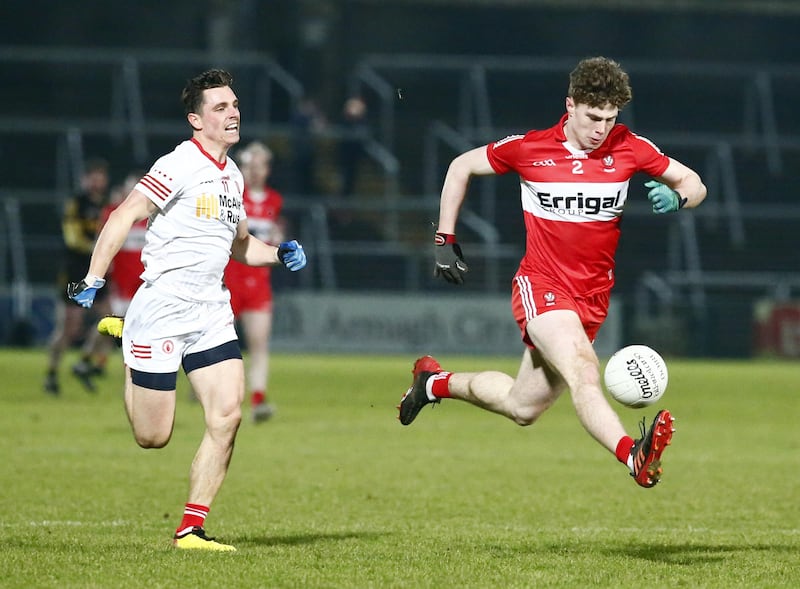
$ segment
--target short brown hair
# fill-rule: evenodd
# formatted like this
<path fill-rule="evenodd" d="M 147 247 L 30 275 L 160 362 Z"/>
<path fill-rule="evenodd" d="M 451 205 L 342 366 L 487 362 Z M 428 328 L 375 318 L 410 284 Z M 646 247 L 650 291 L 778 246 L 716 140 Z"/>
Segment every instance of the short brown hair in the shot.
<path fill-rule="evenodd" d="M 228 87 L 232 86 L 233 78 L 231 74 L 224 70 L 220 69 L 211 69 L 202 73 L 187 81 L 186 85 L 183 89 L 181 99 L 184 106 L 185 114 L 198 113 L 203 102 L 203 91 L 208 89 L 222 87 Z"/>
<path fill-rule="evenodd" d="M 570 75 L 568 96 L 572 97 L 576 104 L 586 104 L 591 107 L 604 107 L 608 104 L 621 109 L 631 101 L 632 93 L 628 75 L 616 61 L 603 57 L 591 57 L 580 61 Z"/>

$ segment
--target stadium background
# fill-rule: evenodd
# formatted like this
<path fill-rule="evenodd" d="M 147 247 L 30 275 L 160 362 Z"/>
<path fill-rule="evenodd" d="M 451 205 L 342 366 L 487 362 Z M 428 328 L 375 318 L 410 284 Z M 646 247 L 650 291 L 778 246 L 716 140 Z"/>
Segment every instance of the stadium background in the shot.
<path fill-rule="evenodd" d="M 504 311 L 509 281 L 521 253 L 522 229 L 515 178 L 475 182 L 459 233 L 472 268 L 467 285 L 459 292 L 431 280 L 429 236 L 445 166 L 456 152 L 507 134 L 550 125 L 561 114 L 568 70 L 582 56 L 602 54 L 616 58 L 631 71 L 635 99 L 622 120 L 700 172 L 709 187 L 709 198 L 700 210 L 663 219 L 651 215 L 639 179 L 634 179 L 620 250 L 612 342 L 645 341 L 668 353 L 697 356 L 800 355 L 800 313 L 792 302 L 800 285 L 797 261 L 800 214 L 794 173 L 800 153 L 800 123 L 794 106 L 800 85 L 798 24 L 800 7 L 795 1 L 571 1 L 235 0 L 117 3 L 90 1 L 75 3 L 34 1 L 2 7 L 0 54 L 4 108 L 0 116 L 0 344 L 43 344 L 52 326 L 52 303 L 56 293 L 60 205 L 72 190 L 85 156 L 100 155 L 110 159 L 115 183 L 130 169 L 145 166 L 187 135 L 178 99 L 183 80 L 206 66 L 220 65 L 233 70 L 243 111 L 243 139 L 265 139 L 277 153 L 275 185 L 285 193 L 291 225 L 308 250 L 313 264 L 298 276 L 278 275 L 276 347 L 301 348 L 315 345 L 314 331 L 297 340 L 298 324 L 319 324 L 301 315 L 309 308 L 331 308 L 325 319 L 333 343 L 388 341 L 385 351 L 415 349 L 438 336 L 422 318 L 454 313 L 447 326 L 478 299 Z M 347 96 L 361 92 L 369 106 L 367 148 L 354 195 L 339 196 L 338 147 L 353 134 L 338 116 Z M 294 168 L 298 132 L 292 117 L 303 96 L 315 100 L 328 123 L 310 136 L 315 158 L 313 191 L 300 190 Z M 494 339 L 454 334 L 438 345 L 476 352 L 497 348 Z M 389 301 L 398 314 L 394 324 L 378 324 L 364 301 Z M 290 304 L 298 291 L 306 304 Z"/>

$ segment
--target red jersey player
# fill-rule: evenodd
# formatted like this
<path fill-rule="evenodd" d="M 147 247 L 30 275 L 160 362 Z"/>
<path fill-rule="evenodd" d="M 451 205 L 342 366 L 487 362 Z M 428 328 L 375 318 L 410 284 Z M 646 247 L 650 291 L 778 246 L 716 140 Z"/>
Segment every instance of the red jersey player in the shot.
<path fill-rule="evenodd" d="M 144 270 L 141 255 L 145 242 L 145 237 L 147 229 L 147 218 L 133 224 L 120 249 L 114 258 L 108 274 L 109 281 L 111 288 L 111 302 L 112 312 L 118 316 L 124 316 L 131 300 L 142 282 L 140 277 Z M 119 205 L 144 175 L 144 172 L 132 172 L 126 177 L 122 185 L 113 191 L 110 204 L 104 209 L 102 216 L 102 225 L 104 225 L 110 215 Z"/>
<path fill-rule="evenodd" d="M 673 418 L 667 410 L 658 412 L 649 430 L 642 425 L 642 437 L 636 440 L 627 435 L 619 419 L 604 396 L 600 383 L 599 360 L 591 344 L 607 314 L 614 274 L 614 258 L 620 232 L 619 226 L 631 176 L 641 171 L 656 179 L 646 183 L 655 214 L 699 206 L 707 191 L 696 171 L 663 154 L 655 145 L 616 122 L 619 111 L 632 99 L 628 76 L 617 63 L 601 56 L 582 60 L 571 73 L 565 115 L 552 128 L 509 137 L 464 153 L 452 160 L 443 183 L 435 245 L 435 275 L 460 285 L 468 269 L 455 235 L 456 221 L 472 175 L 516 173 L 520 178 L 522 207 L 527 234 L 526 253 L 512 282 L 512 308 L 526 347 L 516 379 L 501 372 L 449 373 L 431 355 L 417 359 L 413 369 L 414 381 L 400 402 L 400 423 L 409 425 L 424 406 L 451 396 L 504 416 L 521 425 L 530 425 L 568 389 L 579 419 L 589 434 L 627 466 L 638 485 L 652 488 L 661 478 L 661 454 L 671 440 Z"/>
<path fill-rule="evenodd" d="M 274 406 L 267 401 L 269 346 L 272 321 L 272 291 L 269 267 L 253 267 L 231 260 L 225 270 L 224 280 L 231 293 L 231 303 L 234 314 L 242 327 L 249 356 L 248 380 L 251 393 L 251 415 L 254 423 L 269 419 L 274 412 Z M 267 146 L 259 142 L 253 142 L 241 151 L 238 159 L 245 183 L 244 196 L 244 207 L 247 214 L 250 232 L 265 243 L 276 245 L 283 240 L 283 224 L 280 216 L 283 200 L 280 193 L 267 185 L 273 154 Z"/>

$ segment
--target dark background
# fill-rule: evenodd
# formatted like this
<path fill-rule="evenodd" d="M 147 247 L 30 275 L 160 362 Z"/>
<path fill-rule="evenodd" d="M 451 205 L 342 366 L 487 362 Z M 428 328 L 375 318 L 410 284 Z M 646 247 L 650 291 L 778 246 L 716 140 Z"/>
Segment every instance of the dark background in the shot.
<path fill-rule="evenodd" d="M 578 57 L 605 53 L 619 60 L 644 59 L 697 60 L 742 63 L 796 63 L 800 42 L 797 33 L 800 5 L 796 2 L 698 0 L 670 1 L 521 1 L 283 0 L 188 0 L 121 2 L 90 0 L 67 2 L 34 0 L 22 3 L 4 3 L 0 30 L 3 45 L 27 46 L 211 50 L 220 49 L 261 51 L 275 57 L 330 108 L 336 107 L 344 95 L 347 76 L 362 56 L 372 53 L 409 53 Z"/>
<path fill-rule="evenodd" d="M 686 67 L 686 74 L 663 75 L 658 67 L 632 69 L 634 129 L 659 143 L 667 152 L 703 173 L 708 169 L 708 149 L 658 142 L 668 134 L 701 132 L 728 136 L 742 131 L 748 78 L 699 76 L 690 68 L 702 64 L 752 68 L 798 67 L 800 3 L 795 1 L 565 1 L 239 0 L 173 0 L 49 2 L 34 0 L 22 3 L 3 3 L 0 13 L 0 46 L 63 51 L 82 47 L 96 53 L 185 50 L 208 56 L 209 64 L 225 64 L 225 55 L 252 51 L 274 59 L 301 83 L 307 95 L 316 100 L 330 123 L 335 127 L 358 65 L 372 55 L 421 55 L 433 60 L 450 56 L 501 56 L 521 58 L 564 58 L 571 63 L 587 55 L 609 55 L 624 64 L 665 63 Z M 110 111 L 109 81 L 87 66 L 5 64 L 1 89 L 4 120 L 59 116 L 82 118 L 103 117 Z M 458 126 L 458 80 L 438 73 L 398 72 L 385 74 L 404 94 L 396 109 L 398 132 L 391 148 L 401 164 L 397 189 L 402 196 L 437 199 L 424 185 L 423 136 L 433 120 Z M 748 220 L 746 244 L 732 244 L 720 219 L 700 220 L 700 245 L 706 270 L 797 271 L 798 226 L 792 218 Z M 550 126 L 562 112 L 568 68 L 538 79 L 498 75 L 490 81 L 493 129 L 474 137 L 476 144 L 532 128 Z M 713 293 L 703 318 L 682 316 L 678 300 L 679 331 L 695 342 L 682 351 L 736 357 L 752 353 L 752 308 L 758 293 L 730 288 L 718 295 Z M 40 135 L 22 129 L 0 133 L 0 190 L 52 190 L 58 185 L 54 145 Z M 769 169 L 764 154 L 734 141 L 734 166 L 745 205 L 796 205 L 797 147 L 783 147 L 784 167 L 779 173 Z M 668 228 L 656 218 L 627 222 L 620 247 L 617 293 L 631 310 L 637 282 L 643 271 L 663 269 Z M 198 69 L 178 66 L 142 72 L 148 117 L 181 121 L 180 87 Z M 129 146 L 103 138 L 86 138 L 87 156 L 99 151 L 110 158 L 116 182 L 133 166 L 148 167 L 153 157 L 170 149 L 183 137 L 154 137 L 146 158 L 136 162 Z M 498 197 L 491 214 L 505 244 L 520 244 L 523 235 L 515 178 L 495 179 Z M 772 78 L 779 132 L 788 137 L 800 136 L 796 99 L 800 84 L 792 78 Z M 276 139 L 276 184 L 292 198 L 289 168 L 290 150 Z M 405 287 L 359 271 L 346 288 L 400 290 Z M 277 130 L 290 122 L 291 103 L 278 95 L 268 116 Z M 58 231 L 58 215 L 44 210 L 37 224 Z M 249 96 L 247 74 L 236 78 L 240 97 Z M 631 185 L 631 198 L 642 198 L 641 178 Z M 706 202 L 720 204 L 725 196 L 717 191 Z M 50 276 L 42 263 L 29 274 Z M 245 130 L 252 105 L 243 102 Z M 370 102 L 371 124 L 377 125 L 374 102 Z M 367 183 L 361 190 L 368 194 L 374 185 Z M 321 197 L 332 193 L 322 185 Z M 437 178 L 443 178 L 445 158 Z M 513 272 L 513 260 L 503 272 Z"/>

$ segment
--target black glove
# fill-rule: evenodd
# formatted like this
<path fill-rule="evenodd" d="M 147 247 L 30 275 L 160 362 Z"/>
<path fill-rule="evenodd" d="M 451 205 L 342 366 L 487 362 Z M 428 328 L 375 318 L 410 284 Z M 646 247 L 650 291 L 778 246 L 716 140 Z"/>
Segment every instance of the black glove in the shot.
<path fill-rule="evenodd" d="M 449 282 L 455 284 L 463 284 L 464 280 L 464 276 L 468 271 L 468 266 L 464 260 L 461 248 L 455 239 L 455 235 L 441 233 L 437 232 L 435 235 L 435 262 L 434 277 L 442 276 Z"/>

